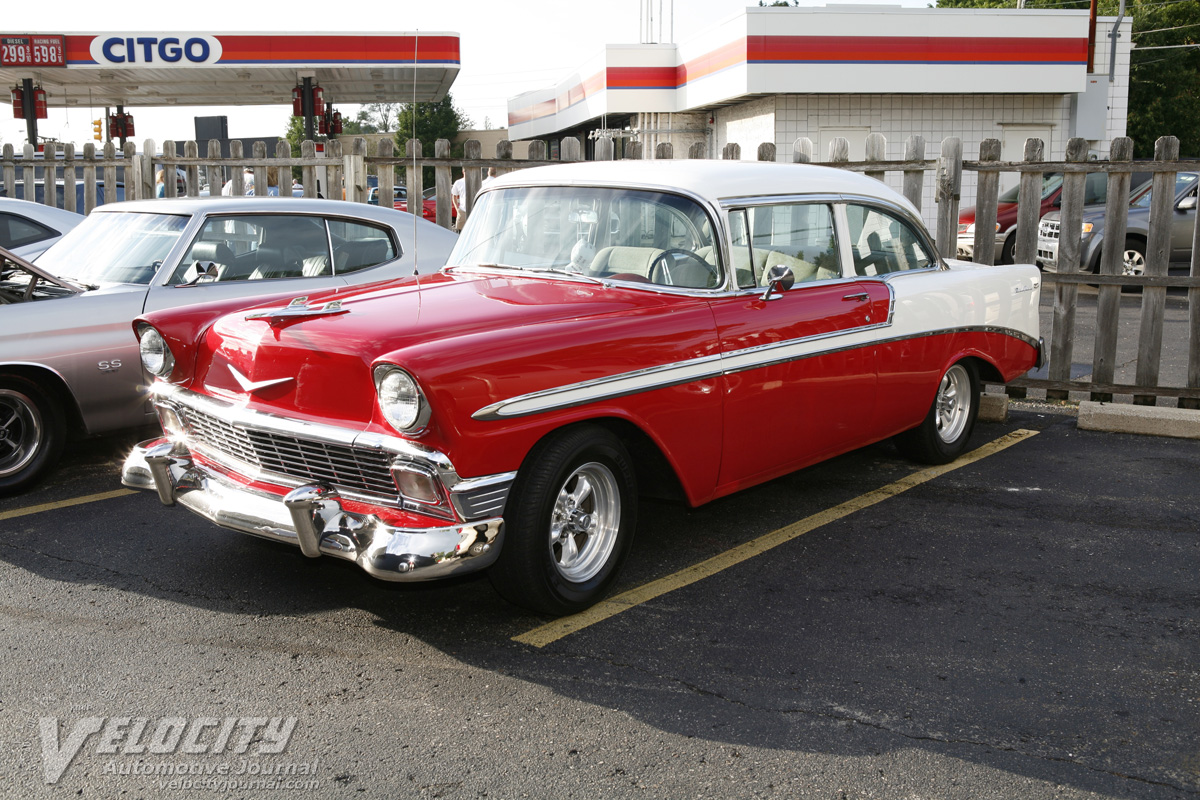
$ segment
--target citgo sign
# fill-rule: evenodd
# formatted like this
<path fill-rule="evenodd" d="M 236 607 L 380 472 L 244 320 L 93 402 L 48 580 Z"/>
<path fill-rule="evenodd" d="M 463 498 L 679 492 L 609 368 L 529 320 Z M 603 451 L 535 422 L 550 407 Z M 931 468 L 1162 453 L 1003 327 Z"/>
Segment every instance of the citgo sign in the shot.
<path fill-rule="evenodd" d="M 156 68 L 185 67 L 219 63 L 222 53 L 221 43 L 215 37 L 194 35 L 180 36 L 158 36 L 142 34 L 111 34 L 95 37 L 90 44 L 90 55 L 99 64 L 127 67 L 137 65 L 152 66 Z"/>

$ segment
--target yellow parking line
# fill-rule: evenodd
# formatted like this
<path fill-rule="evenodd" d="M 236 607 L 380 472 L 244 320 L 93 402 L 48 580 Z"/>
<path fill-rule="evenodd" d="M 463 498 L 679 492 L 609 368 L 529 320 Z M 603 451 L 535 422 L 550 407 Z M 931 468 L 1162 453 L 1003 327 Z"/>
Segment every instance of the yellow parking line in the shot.
<path fill-rule="evenodd" d="M 27 507 L 4 512 L 0 512 L 0 521 L 62 508 L 119 497 L 136 493 L 133 489 L 119 489 L 111 491 L 73 498 L 66 500 Z"/>
<path fill-rule="evenodd" d="M 514 637 L 514 641 L 540 648 L 557 640 L 654 598 L 701 580 L 818 528 L 885 500 L 949 472 L 983 459 L 1037 434 L 1037 431 L 1021 429 L 1005 435 L 961 457 L 952 463 L 922 470 L 892 483 L 750 541 L 670 575 L 612 597 L 578 614 L 559 619 Z"/>

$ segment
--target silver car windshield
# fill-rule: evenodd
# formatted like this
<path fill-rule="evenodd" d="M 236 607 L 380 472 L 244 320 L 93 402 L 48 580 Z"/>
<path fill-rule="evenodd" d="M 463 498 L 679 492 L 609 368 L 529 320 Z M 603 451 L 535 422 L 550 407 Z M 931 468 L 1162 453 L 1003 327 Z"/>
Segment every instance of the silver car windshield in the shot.
<path fill-rule="evenodd" d="M 691 199 L 661 192 L 589 187 L 515 187 L 481 193 L 448 263 L 453 266 L 501 268 L 539 272 L 558 272 L 595 278 L 689 288 L 712 288 L 722 285 L 711 222 L 703 208 Z"/>
<path fill-rule="evenodd" d="M 92 213 L 79 225 L 37 258 L 37 265 L 52 274 L 85 284 L 98 285 L 110 283 L 149 284 L 190 220 L 190 216 L 146 213 L 100 213 Z"/>

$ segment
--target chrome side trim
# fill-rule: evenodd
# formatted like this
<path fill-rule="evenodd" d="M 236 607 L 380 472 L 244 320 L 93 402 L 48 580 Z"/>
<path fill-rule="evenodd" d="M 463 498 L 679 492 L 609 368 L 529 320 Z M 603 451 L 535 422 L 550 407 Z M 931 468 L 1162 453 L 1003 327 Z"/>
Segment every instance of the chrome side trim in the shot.
<path fill-rule="evenodd" d="M 1015 329 L 993 326 L 967 326 L 934 330 L 886 338 L 860 338 L 838 347 L 811 349 L 812 344 L 888 328 L 890 321 L 784 342 L 758 346 L 715 356 L 707 356 L 678 363 L 654 367 L 544 390 L 506 399 L 481 408 L 472 415 L 475 419 L 490 421 L 547 412 L 669 387 L 715 377 L 856 349 L 927 337 L 969 332 L 995 333 L 1013 337 L 1037 349 L 1038 341 Z"/>

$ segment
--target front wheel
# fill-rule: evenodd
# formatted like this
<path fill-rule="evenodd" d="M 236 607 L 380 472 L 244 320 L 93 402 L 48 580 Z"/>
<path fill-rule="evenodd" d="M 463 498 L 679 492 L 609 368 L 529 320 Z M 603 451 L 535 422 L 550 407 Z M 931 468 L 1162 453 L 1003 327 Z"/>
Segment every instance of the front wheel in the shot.
<path fill-rule="evenodd" d="M 55 398 L 34 382 L 18 376 L 0 376 L 0 496 L 18 492 L 34 484 L 50 468 L 56 463 L 63 448 L 65 423 L 61 407 Z"/>
<path fill-rule="evenodd" d="M 976 369 L 970 361 L 960 361 L 951 366 L 942 377 L 930 410 L 921 425 L 896 436 L 895 441 L 902 453 L 915 460 L 931 464 L 943 464 L 951 462 L 965 451 L 978 414 L 979 402 L 979 381 Z"/>
<path fill-rule="evenodd" d="M 636 523 L 637 500 L 635 471 L 625 446 L 614 435 L 599 426 L 583 424 L 553 434 L 533 448 L 519 471 L 505 513 L 505 540 L 498 560 L 488 573 L 495 590 L 512 602 L 539 612 L 556 615 L 575 613 L 595 604 L 611 587 L 630 548 Z"/>

